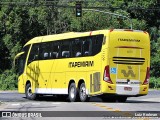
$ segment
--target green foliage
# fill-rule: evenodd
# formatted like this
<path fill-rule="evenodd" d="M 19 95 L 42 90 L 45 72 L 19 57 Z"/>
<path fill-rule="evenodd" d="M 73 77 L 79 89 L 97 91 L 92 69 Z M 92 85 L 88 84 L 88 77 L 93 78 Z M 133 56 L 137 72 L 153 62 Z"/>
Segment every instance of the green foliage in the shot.
<path fill-rule="evenodd" d="M 17 83 L 18 77 L 13 71 L 14 70 L 7 70 L 3 72 L 0 76 L 0 90 L 13 90 L 17 89 L 17 85 L 18 81 Z"/>
<path fill-rule="evenodd" d="M 58 7 L 55 5 L 64 6 L 75 6 L 75 1 L 69 2 L 65 0 L 54 0 L 53 6 L 47 6 L 45 5 L 48 0 L 39 0 L 33 5 L 27 5 L 9 4 L 11 2 L 23 2 L 27 4 L 27 2 L 35 2 L 35 0 L 3 0 L 3 2 L 8 2 L 4 5 L 0 3 L 0 49 L 1 47 L 0 54 L 0 76 L 5 80 L 1 81 L 4 85 L 0 84 L 4 89 L 8 89 L 7 84 L 8 85 L 14 81 L 10 80 L 16 76 L 12 71 L 6 70 L 12 68 L 12 64 L 14 57 L 20 50 L 25 43 L 32 38 L 38 36 L 50 34 L 54 34 L 73 31 L 79 32 L 96 30 L 101 29 L 117 29 L 121 28 L 126 29 L 130 28 L 130 20 L 119 17 L 97 12 L 83 10 L 83 14 L 81 18 L 76 18 L 75 13 L 75 8 L 73 7 L 68 8 L 62 7 Z M 106 0 L 101 1 L 95 0 L 90 0 L 82 2 L 82 8 L 101 7 L 108 7 L 105 9 L 98 9 L 104 11 L 124 15 L 131 18 L 133 25 L 133 29 L 142 30 L 149 32 L 151 40 L 151 76 L 156 78 L 154 79 L 159 80 L 160 70 L 160 19 L 159 14 L 160 16 L 160 10 L 150 10 L 150 8 L 159 8 L 158 0 L 112 0 Z M 6 80 L 7 85 L 3 83 Z M 7 73 L 7 77 L 5 76 Z M 143 8 L 145 9 L 138 9 Z"/>
<path fill-rule="evenodd" d="M 155 89 L 160 88 L 160 78 L 151 77 L 150 80 L 149 84 L 149 88 L 154 88 Z"/>
<path fill-rule="evenodd" d="M 150 29 L 151 33 L 150 31 L 151 39 L 151 76 L 159 77 L 160 75 L 160 29 L 159 29 L 156 27 L 151 27 Z"/>

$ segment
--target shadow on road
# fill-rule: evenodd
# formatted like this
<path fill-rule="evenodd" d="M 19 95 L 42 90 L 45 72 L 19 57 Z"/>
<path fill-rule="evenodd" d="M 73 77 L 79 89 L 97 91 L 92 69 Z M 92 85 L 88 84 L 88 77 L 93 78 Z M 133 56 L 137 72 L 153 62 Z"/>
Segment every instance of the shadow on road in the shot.
<path fill-rule="evenodd" d="M 40 98 L 39 96 L 37 100 L 33 100 L 34 101 L 38 101 L 53 102 L 69 102 L 69 100 L 64 96 L 40 96 Z M 125 102 L 123 103 L 160 103 L 159 101 L 152 101 L 142 100 L 138 98 L 137 99 L 136 101 L 134 97 L 134 100 L 128 100 Z M 112 102 L 106 101 L 108 102 L 104 101 L 106 102 L 102 101 L 102 99 L 98 97 L 93 97 L 91 98 L 90 99 L 88 102 L 92 102 L 107 103 L 121 103 L 119 102 Z M 30 101 L 32 100 L 29 100 L 25 97 L 22 97 L 28 101 Z M 79 102 L 78 100 L 77 102 Z"/>

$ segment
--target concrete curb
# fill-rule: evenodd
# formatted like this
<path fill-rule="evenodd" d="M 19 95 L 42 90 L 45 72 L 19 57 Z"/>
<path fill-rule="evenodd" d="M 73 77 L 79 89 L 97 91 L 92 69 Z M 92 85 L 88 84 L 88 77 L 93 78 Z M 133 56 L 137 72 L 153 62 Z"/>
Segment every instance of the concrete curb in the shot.
<path fill-rule="evenodd" d="M 9 90 L 7 91 L 0 91 L 0 93 L 18 93 L 18 91 L 16 90 L 11 90 L 13 91 Z"/>
<path fill-rule="evenodd" d="M 154 89 L 149 89 L 149 91 L 160 91 L 160 90 Z"/>

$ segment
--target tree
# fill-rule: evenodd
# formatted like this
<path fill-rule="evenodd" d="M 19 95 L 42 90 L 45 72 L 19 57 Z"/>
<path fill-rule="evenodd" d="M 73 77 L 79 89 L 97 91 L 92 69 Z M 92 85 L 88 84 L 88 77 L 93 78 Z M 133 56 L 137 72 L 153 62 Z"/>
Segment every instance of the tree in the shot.
<path fill-rule="evenodd" d="M 75 31 L 79 32 L 96 30 L 101 29 L 107 29 L 122 28 L 127 29 L 131 26 L 127 19 L 122 19 L 119 17 L 96 12 L 86 11 L 82 11 L 83 14 L 81 18 L 76 18 L 75 11 L 75 1 L 63 0 L 56 0 L 52 1 L 48 0 L 3 0 L 0 5 L 0 49 L 1 47 L 0 54 L 0 70 L 0 74 L 5 73 L 2 72 L 12 68 L 12 63 L 15 55 L 21 50 L 23 46 L 26 42 L 34 37 L 43 35 L 52 34 L 62 33 L 64 32 Z M 101 10 L 115 13 L 120 14 L 131 17 L 133 24 L 133 29 L 137 29 L 147 31 L 149 32 L 151 40 L 151 76 L 159 77 L 160 72 L 159 68 L 160 64 L 160 17 L 159 19 L 160 11 L 159 7 L 160 3 L 156 0 L 113 0 L 106 0 L 100 1 L 94 0 L 82 1 L 82 8 L 91 8 L 96 7 Z M 14 72 L 10 72 L 12 73 L 8 75 L 10 75 Z"/>

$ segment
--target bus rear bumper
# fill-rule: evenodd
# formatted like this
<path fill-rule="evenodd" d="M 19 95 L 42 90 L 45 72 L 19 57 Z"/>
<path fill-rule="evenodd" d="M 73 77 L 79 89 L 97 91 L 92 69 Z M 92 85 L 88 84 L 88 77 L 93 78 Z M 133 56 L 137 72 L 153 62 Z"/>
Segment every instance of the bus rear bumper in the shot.
<path fill-rule="evenodd" d="M 128 97 L 138 97 L 148 95 L 146 94 L 141 94 L 131 95 L 127 95 L 114 93 L 104 93 L 99 96 L 112 97 L 116 97 L 120 96 L 123 97 L 121 96 Z"/>
<path fill-rule="evenodd" d="M 148 94 L 149 85 L 108 85 L 110 86 L 115 89 L 110 89 L 106 90 L 108 89 L 103 89 L 102 94 L 114 95 L 121 96 L 129 96 L 134 97 L 143 96 Z"/>

